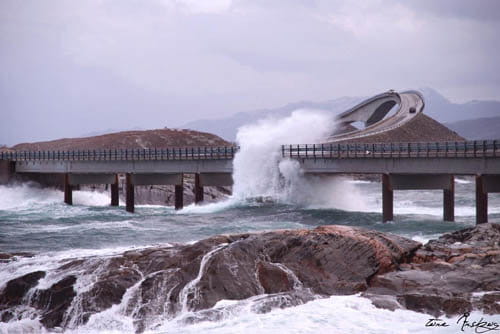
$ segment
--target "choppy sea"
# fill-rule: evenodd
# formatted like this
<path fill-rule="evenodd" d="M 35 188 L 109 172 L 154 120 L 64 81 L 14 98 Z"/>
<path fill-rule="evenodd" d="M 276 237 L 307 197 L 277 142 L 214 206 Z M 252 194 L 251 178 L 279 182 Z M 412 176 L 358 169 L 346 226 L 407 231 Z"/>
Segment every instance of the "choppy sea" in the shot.
<path fill-rule="evenodd" d="M 444 233 L 475 225 L 474 183 L 470 180 L 457 178 L 456 183 L 456 222 L 442 222 L 442 191 L 395 191 L 395 222 L 381 223 L 381 185 L 377 182 L 346 180 L 337 181 L 339 198 L 338 207 L 310 206 L 280 203 L 258 199 L 241 201 L 231 197 L 218 203 L 198 206 L 191 205 L 179 211 L 163 206 L 138 206 L 134 214 L 127 213 L 123 207 L 109 207 L 109 194 L 85 191 L 74 192 L 74 206 L 64 205 L 62 191 L 41 188 L 27 184 L 0 187 L 0 252 L 30 252 L 36 255 L 31 258 L 21 258 L 8 264 L 0 263 L 0 289 L 10 280 L 29 270 L 53 268 L 61 259 L 94 256 L 111 256 L 126 250 L 176 242 L 191 242 L 217 234 L 286 229 L 312 228 L 327 224 L 358 226 L 401 235 L 424 242 Z M 389 311 L 375 308 L 370 301 L 358 296 L 333 296 L 286 309 L 277 309 L 265 314 L 254 313 L 243 308 L 221 321 L 210 321 L 189 325 L 172 318 L 148 330 L 153 333 L 193 333 L 198 331 L 217 333 L 307 333 L 314 332 L 337 333 L 421 333 L 432 332 L 424 326 L 430 316 L 410 311 Z M 133 320 L 117 311 L 95 315 L 86 326 L 67 330 L 76 333 L 111 333 L 134 332 Z M 0 324 L 0 333 L 36 333 L 44 330 L 35 317 Z M 489 221 L 500 222 L 500 195 L 489 194 Z M 439 333 L 456 333 L 457 327 L 439 329 Z M 215 307 L 222 307 L 234 301 L 224 301 Z M 349 192 L 347 201 L 342 198 L 345 191 Z"/>

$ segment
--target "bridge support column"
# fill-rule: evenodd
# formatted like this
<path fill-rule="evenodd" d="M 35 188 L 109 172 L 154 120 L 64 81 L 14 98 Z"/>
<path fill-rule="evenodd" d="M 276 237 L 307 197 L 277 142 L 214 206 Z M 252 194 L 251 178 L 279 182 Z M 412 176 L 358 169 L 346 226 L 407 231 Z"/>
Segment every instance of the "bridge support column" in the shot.
<path fill-rule="evenodd" d="M 393 191 L 392 186 L 390 180 L 390 176 L 387 174 L 382 174 L 382 202 L 383 206 L 382 210 L 383 218 L 383 222 L 393 221 Z"/>
<path fill-rule="evenodd" d="M 72 186 L 70 182 L 70 175 L 67 173 L 65 173 L 64 178 L 64 202 L 69 205 L 71 205 L 73 204 L 72 197 Z"/>
<path fill-rule="evenodd" d="M 196 172 L 195 177 L 194 190 L 195 204 L 202 202 L 204 199 L 204 189 L 202 185 L 201 186 L 200 174 Z"/>
<path fill-rule="evenodd" d="M 180 184 L 176 184 L 175 187 L 175 209 L 178 210 L 179 210 L 183 208 L 183 194 L 184 190 L 183 181 L 183 176 L 181 173 L 181 180 Z"/>
<path fill-rule="evenodd" d="M 119 204 L 119 192 L 118 175 L 115 175 L 115 182 L 111 184 L 110 189 L 111 187 L 111 206 L 118 206 Z"/>
<path fill-rule="evenodd" d="M 5 184 L 9 183 L 15 173 L 15 161 L 1 160 L 0 161 L 0 184 Z"/>
<path fill-rule="evenodd" d="M 488 196 L 485 190 L 485 182 L 483 175 L 477 175 L 475 180 L 476 184 L 476 224 L 486 223 L 488 219 Z"/>
<path fill-rule="evenodd" d="M 132 182 L 132 176 L 129 172 L 126 175 L 126 211 L 132 213 L 133 213 L 135 209 L 134 196 L 134 185 Z"/>
<path fill-rule="evenodd" d="M 455 220 L 454 211 L 454 194 L 455 196 L 454 187 L 454 177 L 452 174 L 450 177 L 450 185 L 448 189 L 445 188 L 443 191 L 443 217 L 444 221 L 448 221 L 452 222 Z"/>

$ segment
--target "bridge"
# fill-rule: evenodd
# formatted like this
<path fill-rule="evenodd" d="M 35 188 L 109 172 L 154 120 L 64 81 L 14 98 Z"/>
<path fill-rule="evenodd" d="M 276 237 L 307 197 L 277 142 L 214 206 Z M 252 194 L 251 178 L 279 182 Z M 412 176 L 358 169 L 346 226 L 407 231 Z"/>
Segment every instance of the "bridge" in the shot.
<path fill-rule="evenodd" d="M 318 175 L 339 174 L 345 173 L 352 174 L 381 174 L 382 182 L 383 221 L 393 221 L 393 190 L 420 190 L 443 189 L 443 217 L 445 221 L 454 221 L 454 176 L 459 175 L 470 175 L 475 176 L 476 188 L 476 223 L 487 223 L 488 201 L 488 193 L 500 192 L 500 141 L 496 140 L 486 141 L 413 143 L 344 144 L 334 143 L 326 144 L 286 145 L 282 146 L 282 157 L 294 159 L 299 162 L 301 170 L 306 174 Z"/>
<path fill-rule="evenodd" d="M 66 204 L 72 204 L 72 191 L 77 185 L 94 184 L 111 184 L 111 205 L 115 206 L 119 204 L 118 174 L 125 174 L 126 184 L 126 210 L 134 213 L 134 187 L 141 185 L 175 185 L 175 207 L 180 210 L 183 206 L 184 174 L 195 174 L 195 203 L 203 202 L 203 186 L 229 186 L 233 185 L 232 176 L 232 163 L 236 150 L 234 146 L 227 147 L 201 147 L 157 149 L 109 150 L 40 151 L 32 152 L 0 152 L 0 183 L 5 183 L 15 174 L 27 179 L 40 180 L 40 174 L 44 180 L 51 179 L 64 184 L 65 200 Z"/>
<path fill-rule="evenodd" d="M 306 175 L 359 174 L 382 174 L 383 221 L 393 221 L 393 191 L 409 189 L 443 189 L 443 219 L 449 221 L 454 221 L 454 175 L 474 175 L 476 180 L 476 203 L 477 223 L 487 222 L 487 193 L 500 192 L 500 140 L 486 141 L 414 143 L 343 144 L 339 143 L 281 146 L 282 157 L 298 161 L 302 170 Z M 134 213 L 134 187 L 140 185 L 175 185 L 175 203 L 177 210 L 183 207 L 183 174 L 195 174 L 195 203 L 203 201 L 203 186 L 232 186 L 232 162 L 238 147 L 216 147 L 120 150 L 41 151 L 33 152 L 0 152 L 0 181 L 7 182 L 14 174 L 32 177 L 37 174 L 47 176 L 59 176 L 64 186 L 65 202 L 72 205 L 72 189 L 79 184 L 111 184 L 111 205 L 118 205 L 118 174 L 125 174 L 126 184 L 126 210 Z"/>
<path fill-rule="evenodd" d="M 485 223 L 488 219 L 488 193 L 500 192 L 500 141 L 461 141 L 372 143 L 374 137 L 411 126 L 412 121 L 420 117 L 424 108 L 424 100 L 419 92 L 409 91 L 400 93 L 389 91 L 366 100 L 338 116 L 336 121 L 344 131 L 330 136 L 321 144 L 282 145 L 281 150 L 283 159 L 296 159 L 305 175 L 359 174 L 380 174 L 382 179 L 383 221 L 393 221 L 393 190 L 416 189 L 443 189 L 443 220 L 454 221 L 454 176 L 459 175 L 474 175 L 476 182 L 476 223 Z M 203 188 L 209 186 L 232 186 L 233 159 L 238 148 L 234 146 L 222 147 L 157 148 L 145 149 L 92 150 L 15 152 L 0 152 L 0 184 L 8 182 L 15 175 L 28 179 L 52 179 L 64 186 L 64 196 L 66 204 L 72 204 L 72 190 L 80 184 L 109 184 L 111 191 L 111 205 L 118 205 L 119 199 L 118 174 L 125 176 L 126 196 L 126 211 L 134 212 L 134 187 L 141 185 L 175 185 L 175 208 L 179 209 L 183 207 L 184 174 L 194 174 L 194 193 L 195 203 L 203 202 Z M 361 129 L 349 128 L 350 123 L 363 122 L 365 127 Z M 391 116 L 391 111 L 397 105 L 397 109 Z"/>
<path fill-rule="evenodd" d="M 384 93 L 379 94 L 364 101 L 337 116 L 336 121 L 340 128 L 345 128 L 346 126 L 356 122 L 363 122 L 365 127 L 362 129 L 356 129 L 327 137 L 325 142 L 336 142 L 364 138 L 396 129 L 405 125 L 421 113 L 422 113 L 425 105 L 422 95 L 416 91 L 407 91 L 399 93 L 392 90 Z M 387 116 L 396 104 L 398 107 L 394 114 Z"/>

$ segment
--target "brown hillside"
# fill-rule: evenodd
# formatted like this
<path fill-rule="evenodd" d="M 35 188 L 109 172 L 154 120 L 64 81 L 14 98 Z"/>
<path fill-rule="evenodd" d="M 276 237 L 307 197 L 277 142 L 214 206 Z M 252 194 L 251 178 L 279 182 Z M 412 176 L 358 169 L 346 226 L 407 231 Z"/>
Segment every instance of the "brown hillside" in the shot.
<path fill-rule="evenodd" d="M 357 138 L 352 140 L 345 140 L 340 142 L 359 143 L 400 142 L 422 142 L 445 141 L 465 141 L 465 139 L 445 126 L 433 119 L 421 113 L 402 126 L 387 132 L 364 137 Z"/>
<path fill-rule="evenodd" d="M 152 148 L 181 147 L 214 146 L 226 146 L 232 144 L 213 134 L 185 129 L 155 129 L 157 130 L 135 131 L 127 131 L 96 136 L 79 138 L 68 138 L 42 142 L 16 144 L 12 149 L 19 150 L 33 151 L 40 150 L 75 150 L 98 149 L 129 149 Z"/>

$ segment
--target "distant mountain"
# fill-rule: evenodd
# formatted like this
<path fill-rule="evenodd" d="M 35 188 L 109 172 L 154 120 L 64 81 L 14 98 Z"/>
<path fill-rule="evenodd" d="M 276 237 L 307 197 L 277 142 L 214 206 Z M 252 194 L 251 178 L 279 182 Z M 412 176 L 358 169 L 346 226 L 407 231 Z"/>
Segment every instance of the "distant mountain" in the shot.
<path fill-rule="evenodd" d="M 470 119 L 493 117 L 500 117 L 500 101 L 488 100 L 474 100 L 462 104 L 452 103 L 435 90 L 431 88 L 422 88 L 418 90 L 424 95 L 426 105 L 424 111 L 425 114 L 443 123 L 450 123 Z"/>
<path fill-rule="evenodd" d="M 451 123 L 445 123 L 446 126 L 459 134 L 467 139 L 472 140 L 495 139 L 500 139 L 500 116 L 498 117 L 484 118 L 480 118 L 460 121 Z"/>
<path fill-rule="evenodd" d="M 267 109 L 244 112 L 240 112 L 228 117 L 219 119 L 205 119 L 193 121 L 185 124 L 182 127 L 216 134 L 228 140 L 233 141 L 235 140 L 237 129 L 245 124 L 251 123 L 263 118 L 274 117 L 285 117 L 295 110 L 300 109 L 316 109 L 328 111 L 337 114 L 346 110 L 352 107 L 363 100 L 368 97 L 341 97 L 341 98 L 320 102 L 316 102 L 304 101 L 290 104 L 274 109 Z M 475 100 L 461 104 L 451 102 L 434 89 L 430 88 L 417 89 L 424 95 L 425 105 L 424 113 L 434 119 L 442 123 L 451 123 L 463 120 L 482 118 L 500 117 L 500 101 L 479 101 Z M 470 134 L 466 135 L 454 129 L 458 133 L 467 138 L 471 138 Z"/>

